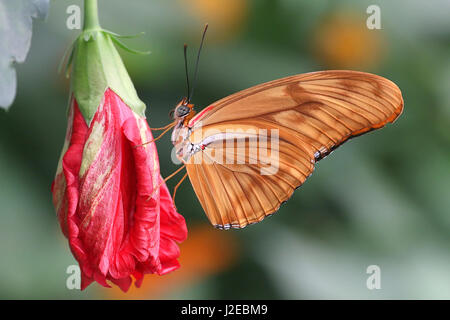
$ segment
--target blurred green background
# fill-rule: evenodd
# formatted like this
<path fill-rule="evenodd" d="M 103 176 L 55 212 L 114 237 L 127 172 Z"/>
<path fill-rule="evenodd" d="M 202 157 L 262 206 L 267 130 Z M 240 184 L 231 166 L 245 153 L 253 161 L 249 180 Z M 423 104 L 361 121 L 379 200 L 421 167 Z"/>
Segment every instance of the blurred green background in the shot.
<path fill-rule="evenodd" d="M 450 298 L 450 1 L 399 1 L 201 0 L 130 0 L 99 0 L 102 27 L 121 34 L 146 33 L 143 37 L 126 41 L 133 48 L 153 51 L 150 56 L 139 56 L 120 51 L 141 98 L 148 105 L 147 114 L 150 126 L 159 127 L 169 123 L 168 113 L 185 93 L 183 43 L 189 43 L 191 71 L 204 23 L 210 25 L 200 65 L 200 74 L 194 100 L 198 110 L 227 95 L 256 84 L 290 75 L 318 70 L 342 68 L 372 72 L 391 79 L 402 89 L 406 110 L 395 124 L 347 143 L 318 164 L 315 173 L 272 218 L 242 230 L 220 231 L 210 226 L 189 183 L 185 182 L 177 193 L 177 206 L 188 222 L 189 239 L 181 245 L 181 269 L 167 276 L 148 275 L 141 290 L 132 289 L 125 296 L 117 289 L 105 289 L 94 283 L 84 292 L 66 289 L 67 267 L 76 263 L 60 230 L 51 201 L 50 189 L 65 134 L 68 81 L 56 71 L 64 52 L 80 31 L 66 28 L 67 7 L 73 3 L 82 7 L 82 0 L 52 0 L 48 21 L 34 21 L 32 46 L 27 61 L 18 66 L 18 97 L 9 112 L 0 111 L 0 298 L 52 299 L 109 298 L 296 299 L 411 299 Z M 166 176 L 178 167 L 171 162 L 171 145 L 168 136 L 158 142 L 162 175 Z M 371 3 L 381 7 L 381 30 L 368 30 L 366 9 Z M 368 265 L 378 265 L 381 269 L 381 290 L 367 290 Z M 176 181 L 169 181 L 172 189 Z"/>

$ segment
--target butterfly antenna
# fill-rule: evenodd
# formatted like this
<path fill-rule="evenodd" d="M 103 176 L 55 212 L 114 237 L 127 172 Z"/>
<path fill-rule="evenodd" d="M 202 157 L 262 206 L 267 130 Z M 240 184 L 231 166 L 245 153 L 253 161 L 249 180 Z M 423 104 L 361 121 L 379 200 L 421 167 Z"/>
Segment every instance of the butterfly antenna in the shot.
<path fill-rule="evenodd" d="M 190 88 L 189 75 L 188 70 L 187 53 L 187 44 L 184 44 L 184 54 L 185 70 L 187 86 L 187 101 L 190 101 Z"/>
<path fill-rule="evenodd" d="M 192 90 L 190 93 L 189 97 L 192 98 L 197 81 L 198 69 L 199 65 L 199 61 L 201 52 L 205 38 L 207 29 L 208 29 L 208 24 L 206 24 L 204 29 L 200 46 L 198 52 L 197 57 L 195 70 L 194 79 Z M 190 101 L 190 99 L 187 100 Z"/>

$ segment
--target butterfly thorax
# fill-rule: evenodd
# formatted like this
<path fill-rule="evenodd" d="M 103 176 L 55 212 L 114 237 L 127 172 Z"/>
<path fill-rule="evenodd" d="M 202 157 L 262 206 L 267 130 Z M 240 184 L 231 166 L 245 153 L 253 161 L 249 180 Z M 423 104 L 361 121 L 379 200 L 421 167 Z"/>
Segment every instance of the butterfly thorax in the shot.
<path fill-rule="evenodd" d="M 194 105 L 189 103 L 185 97 L 176 107 L 174 111 L 174 115 L 175 123 L 173 131 L 171 140 L 175 148 L 177 158 L 185 164 L 193 154 L 202 148 L 197 147 L 189 141 L 189 137 L 191 132 L 189 125 L 190 120 L 194 117 L 196 113 L 194 109 Z"/>

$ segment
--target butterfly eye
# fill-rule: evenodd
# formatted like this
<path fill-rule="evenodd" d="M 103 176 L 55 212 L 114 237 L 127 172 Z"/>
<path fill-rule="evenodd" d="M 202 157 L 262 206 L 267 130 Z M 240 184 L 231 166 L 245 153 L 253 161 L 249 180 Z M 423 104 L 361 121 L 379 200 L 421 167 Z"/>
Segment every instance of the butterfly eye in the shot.
<path fill-rule="evenodd" d="M 177 117 L 183 117 L 187 115 L 190 112 L 190 108 L 184 105 L 180 105 L 182 106 L 177 107 L 175 111 L 176 118 Z"/>

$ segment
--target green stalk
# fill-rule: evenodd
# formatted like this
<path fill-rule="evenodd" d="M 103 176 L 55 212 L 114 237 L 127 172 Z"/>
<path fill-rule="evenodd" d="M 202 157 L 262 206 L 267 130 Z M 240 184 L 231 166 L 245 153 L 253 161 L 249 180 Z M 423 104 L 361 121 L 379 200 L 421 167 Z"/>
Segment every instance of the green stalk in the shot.
<path fill-rule="evenodd" d="M 84 24 L 83 29 L 84 31 L 89 30 L 101 29 L 100 28 L 100 27 L 98 15 L 98 7 L 97 0 L 84 0 Z"/>

